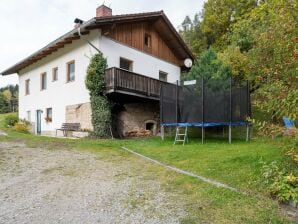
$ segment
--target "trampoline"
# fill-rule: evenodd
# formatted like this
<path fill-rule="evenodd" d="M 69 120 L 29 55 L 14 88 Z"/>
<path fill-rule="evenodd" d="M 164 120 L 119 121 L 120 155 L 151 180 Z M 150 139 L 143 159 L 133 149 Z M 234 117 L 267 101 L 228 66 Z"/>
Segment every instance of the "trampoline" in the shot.
<path fill-rule="evenodd" d="M 210 79 L 206 80 L 203 78 L 200 80 L 193 81 L 191 85 L 179 85 L 178 81 L 176 85 L 164 83 L 161 87 L 160 96 L 160 111 L 161 131 L 162 139 L 164 139 L 164 127 L 170 127 L 183 128 L 192 127 L 200 127 L 202 130 L 202 143 L 204 140 L 204 128 L 213 127 L 225 126 L 229 127 L 229 141 L 231 144 L 232 136 L 231 128 L 234 126 L 246 126 L 246 140 L 249 140 L 249 132 L 250 126 L 248 120 L 251 115 L 250 103 L 249 82 L 247 81 L 238 81 L 231 78 L 223 79 Z"/>

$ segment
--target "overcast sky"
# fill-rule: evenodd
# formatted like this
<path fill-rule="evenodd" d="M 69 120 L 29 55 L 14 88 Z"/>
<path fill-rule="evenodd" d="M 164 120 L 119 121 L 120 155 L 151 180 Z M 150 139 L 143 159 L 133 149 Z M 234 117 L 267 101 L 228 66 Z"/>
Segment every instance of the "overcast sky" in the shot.
<path fill-rule="evenodd" d="M 195 13 L 201 12 L 204 0 L 105 0 L 37 0 L 0 0 L 0 68 L 1 72 L 44 46 L 58 37 L 69 31 L 73 28 L 73 20 L 77 17 L 83 20 L 88 20 L 95 16 L 95 9 L 104 2 L 113 9 L 113 14 L 137 13 L 142 12 L 163 10 L 176 28 L 180 25 L 186 15 L 193 17 Z M 18 83 L 17 75 L 3 76 L 0 75 L 0 87 L 10 84 L 14 84 Z"/>

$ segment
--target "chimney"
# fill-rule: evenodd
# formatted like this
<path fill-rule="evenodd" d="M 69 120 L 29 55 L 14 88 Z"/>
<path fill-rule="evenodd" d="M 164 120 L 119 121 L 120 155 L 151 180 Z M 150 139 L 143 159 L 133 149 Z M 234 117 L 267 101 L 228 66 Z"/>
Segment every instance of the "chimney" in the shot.
<path fill-rule="evenodd" d="M 96 10 L 96 17 L 99 17 L 112 16 L 112 9 L 104 5 L 99 6 Z"/>

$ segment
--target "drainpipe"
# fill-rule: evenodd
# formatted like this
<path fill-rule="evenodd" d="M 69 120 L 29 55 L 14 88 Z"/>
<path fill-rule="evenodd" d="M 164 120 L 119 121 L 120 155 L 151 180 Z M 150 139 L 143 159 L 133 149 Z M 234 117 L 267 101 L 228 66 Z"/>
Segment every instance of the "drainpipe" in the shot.
<path fill-rule="evenodd" d="M 82 34 L 81 33 L 81 23 L 76 23 L 78 24 L 77 27 L 78 35 L 83 39 L 84 39 Z M 97 51 L 100 53 L 102 52 L 88 40 L 85 40 L 87 43 Z"/>

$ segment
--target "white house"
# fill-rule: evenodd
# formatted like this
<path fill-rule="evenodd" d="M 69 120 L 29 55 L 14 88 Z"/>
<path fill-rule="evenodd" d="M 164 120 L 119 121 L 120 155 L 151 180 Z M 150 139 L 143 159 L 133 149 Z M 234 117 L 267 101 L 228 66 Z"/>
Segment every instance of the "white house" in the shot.
<path fill-rule="evenodd" d="M 80 123 L 82 129 L 92 129 L 89 93 L 85 86 L 86 70 L 91 56 L 97 53 L 96 48 L 100 50 L 107 59 L 109 69 L 106 71 L 107 95 L 118 104 L 118 109 L 114 113 L 114 123 L 118 128 L 119 135 L 124 135 L 133 129 L 143 128 L 152 130 L 155 134 L 158 128 L 159 108 L 158 104 L 159 98 L 159 89 L 162 82 L 174 83 L 180 79 L 181 70 L 185 68 L 182 62 L 187 58 L 193 59 L 192 54 L 162 11 L 145 13 L 121 15 L 112 15 L 112 10 L 103 5 L 96 9 L 96 16 L 90 20 L 85 22 L 78 20 L 75 28 L 38 51 L 1 73 L 3 75 L 18 73 L 19 77 L 19 117 L 31 121 L 34 125 L 36 133 L 51 134 L 64 123 Z"/>

